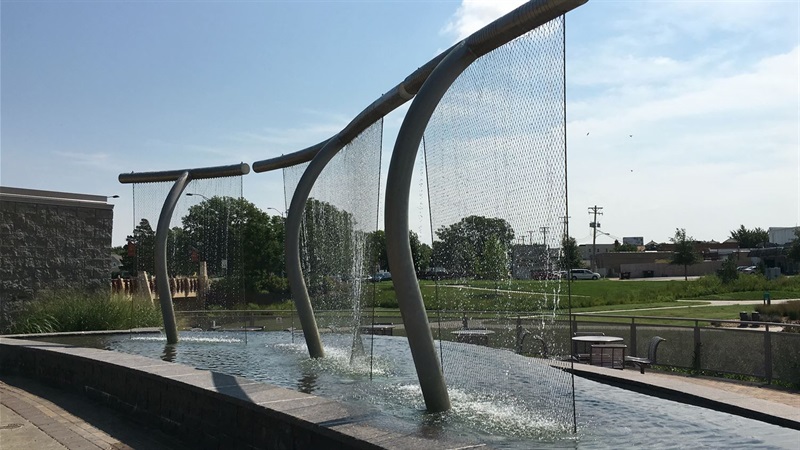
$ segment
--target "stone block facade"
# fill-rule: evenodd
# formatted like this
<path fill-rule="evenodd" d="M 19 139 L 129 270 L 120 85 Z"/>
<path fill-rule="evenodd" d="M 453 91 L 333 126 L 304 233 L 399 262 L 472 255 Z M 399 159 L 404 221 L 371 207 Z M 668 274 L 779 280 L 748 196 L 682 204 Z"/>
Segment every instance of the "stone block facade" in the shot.
<path fill-rule="evenodd" d="M 0 299 L 5 301 L 31 297 L 42 290 L 76 289 L 86 291 L 110 290 L 110 257 L 113 222 L 113 205 L 108 204 L 106 196 L 100 196 L 4 187 L 0 187 Z"/>

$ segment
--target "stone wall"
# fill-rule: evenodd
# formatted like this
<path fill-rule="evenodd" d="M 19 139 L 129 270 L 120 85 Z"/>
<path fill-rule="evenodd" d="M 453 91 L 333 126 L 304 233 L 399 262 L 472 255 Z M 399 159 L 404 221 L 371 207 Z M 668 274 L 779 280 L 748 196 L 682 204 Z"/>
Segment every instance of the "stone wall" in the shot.
<path fill-rule="evenodd" d="M 4 301 L 30 297 L 40 290 L 76 289 L 94 291 L 110 289 L 110 259 L 113 219 L 113 205 L 107 203 L 105 196 L 100 196 L 0 187 L 0 298 Z"/>
<path fill-rule="evenodd" d="M 0 373 L 21 376 L 85 395 L 102 404 L 127 414 L 132 420 L 156 427 L 188 444 L 188 448 L 207 449 L 364 450 L 390 449 L 395 450 L 476 448 L 491 449 L 475 442 L 460 442 L 424 437 L 425 430 L 415 431 L 385 429 L 383 425 L 370 421 L 379 411 L 352 405 L 222 373 L 197 369 L 186 365 L 102 350 L 0 337 Z"/>

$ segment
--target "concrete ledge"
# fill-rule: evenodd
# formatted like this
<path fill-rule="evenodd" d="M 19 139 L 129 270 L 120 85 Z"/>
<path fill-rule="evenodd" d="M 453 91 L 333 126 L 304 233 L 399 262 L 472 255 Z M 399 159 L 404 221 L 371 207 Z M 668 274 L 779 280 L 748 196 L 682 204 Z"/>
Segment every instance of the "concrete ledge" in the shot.
<path fill-rule="evenodd" d="M 485 447 L 430 439 L 421 436 L 380 429 L 366 423 L 374 412 L 338 402 L 243 378 L 129 354 L 43 342 L 0 337 L 0 369 L 4 373 L 26 376 L 60 388 L 81 393 L 128 414 L 134 419 L 157 427 L 199 448 L 209 449 L 226 448 L 262 449 L 267 448 L 308 450 L 317 449 L 392 449 L 400 450 L 426 448 L 451 449 Z"/>
<path fill-rule="evenodd" d="M 783 404 L 768 401 L 714 388 L 681 381 L 679 377 L 664 377 L 648 376 L 648 373 L 642 374 L 637 370 L 618 370 L 576 363 L 573 370 L 567 365 L 558 368 L 584 378 L 665 399 L 707 408 L 800 431 L 800 409 Z"/>

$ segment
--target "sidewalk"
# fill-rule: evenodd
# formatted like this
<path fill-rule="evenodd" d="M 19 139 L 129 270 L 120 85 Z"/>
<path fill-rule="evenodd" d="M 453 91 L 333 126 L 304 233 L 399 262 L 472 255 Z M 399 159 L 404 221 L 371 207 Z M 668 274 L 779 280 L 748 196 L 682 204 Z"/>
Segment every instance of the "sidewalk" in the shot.
<path fill-rule="evenodd" d="M 11 376 L 0 376 L 0 449 L 5 450 L 90 450 L 107 449 L 122 450 L 134 449 L 151 450 L 188 449 L 189 447 L 157 430 L 139 425 L 120 413 L 75 393 L 63 391 L 19 377 Z"/>

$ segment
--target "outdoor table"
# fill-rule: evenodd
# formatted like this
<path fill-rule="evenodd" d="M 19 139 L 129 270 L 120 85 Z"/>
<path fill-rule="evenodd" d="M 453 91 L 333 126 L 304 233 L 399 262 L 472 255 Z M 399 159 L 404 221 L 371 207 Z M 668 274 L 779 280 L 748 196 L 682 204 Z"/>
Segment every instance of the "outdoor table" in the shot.
<path fill-rule="evenodd" d="M 488 346 L 489 340 L 489 336 L 495 332 L 490 330 L 468 329 L 466 330 L 456 330 L 451 333 L 456 336 L 457 342 Z"/>
<path fill-rule="evenodd" d="M 623 343 L 623 338 L 612 336 L 603 336 L 599 335 L 597 336 L 578 336 L 572 337 L 573 347 L 573 353 L 579 362 L 589 362 L 589 351 L 592 345 L 597 345 L 619 343 Z"/>

